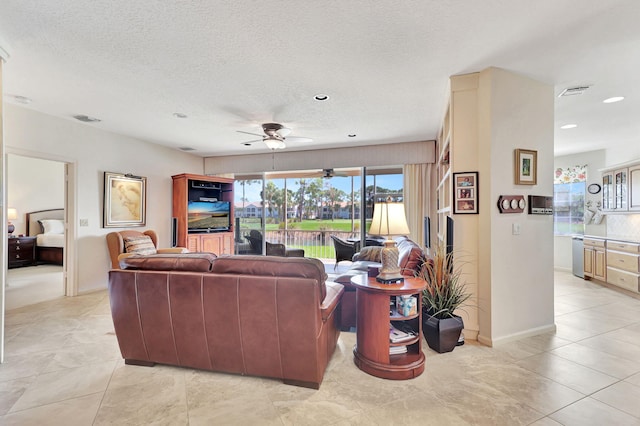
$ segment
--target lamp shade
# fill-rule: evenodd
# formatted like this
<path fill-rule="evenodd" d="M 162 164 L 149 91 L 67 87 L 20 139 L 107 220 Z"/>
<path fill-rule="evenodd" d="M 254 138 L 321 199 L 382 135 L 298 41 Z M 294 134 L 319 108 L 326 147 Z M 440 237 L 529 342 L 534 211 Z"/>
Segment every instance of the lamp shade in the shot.
<path fill-rule="evenodd" d="M 390 236 L 393 235 L 408 235 L 410 232 L 406 219 L 404 207 L 403 203 L 391 202 L 383 202 L 374 205 L 374 210 L 373 217 L 369 231 L 370 235 Z"/>
<path fill-rule="evenodd" d="M 17 209 L 13 208 L 8 208 L 7 211 L 7 216 L 8 220 L 14 220 L 18 218 Z"/>

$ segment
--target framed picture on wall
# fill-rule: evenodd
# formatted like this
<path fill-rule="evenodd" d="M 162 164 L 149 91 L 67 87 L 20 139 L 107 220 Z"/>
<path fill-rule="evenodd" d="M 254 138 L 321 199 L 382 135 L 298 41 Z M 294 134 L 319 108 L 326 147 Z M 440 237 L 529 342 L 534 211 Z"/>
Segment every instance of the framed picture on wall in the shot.
<path fill-rule="evenodd" d="M 146 177 L 134 176 L 130 174 L 125 174 L 105 172 L 104 177 L 103 227 L 130 227 L 145 226 L 146 222 Z"/>
<path fill-rule="evenodd" d="M 526 185 L 537 185 L 537 151 L 522 149 L 515 149 L 515 184 Z"/>
<path fill-rule="evenodd" d="M 479 201 L 478 192 L 479 188 L 478 183 L 478 172 L 465 172 L 463 173 L 454 173 L 453 176 L 454 187 L 453 198 L 453 213 L 458 214 L 479 214 L 478 201 Z"/>

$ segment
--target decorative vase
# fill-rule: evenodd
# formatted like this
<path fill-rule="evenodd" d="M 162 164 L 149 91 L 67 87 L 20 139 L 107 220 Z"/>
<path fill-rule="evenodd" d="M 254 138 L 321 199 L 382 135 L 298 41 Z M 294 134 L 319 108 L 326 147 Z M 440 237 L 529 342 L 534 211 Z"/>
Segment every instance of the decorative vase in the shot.
<path fill-rule="evenodd" d="M 458 316 L 448 318 L 440 319 L 430 315 L 427 310 L 424 310 L 422 318 L 423 325 L 422 330 L 429 347 L 439 353 L 451 352 L 456 346 L 460 337 L 461 332 L 464 327 L 462 318 Z"/>

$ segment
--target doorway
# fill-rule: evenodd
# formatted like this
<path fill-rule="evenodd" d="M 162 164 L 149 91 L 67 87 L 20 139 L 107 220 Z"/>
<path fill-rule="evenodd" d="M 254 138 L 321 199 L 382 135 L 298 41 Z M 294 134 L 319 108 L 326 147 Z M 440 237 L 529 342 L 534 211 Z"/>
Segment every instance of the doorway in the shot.
<path fill-rule="evenodd" d="M 61 297 L 66 294 L 63 253 L 65 244 L 64 225 L 66 202 L 66 171 L 67 167 L 65 162 L 8 153 L 6 160 L 7 175 L 7 203 L 17 214 L 13 222 L 14 230 L 9 239 L 9 257 L 5 291 L 5 311 Z M 34 217 L 47 218 L 46 214 L 33 212 L 51 211 L 52 219 L 33 220 Z M 55 260 L 46 254 L 53 250 L 60 255 Z M 54 229 L 56 222 L 59 222 L 61 229 Z M 41 229 L 45 225 L 49 225 L 46 230 Z"/>

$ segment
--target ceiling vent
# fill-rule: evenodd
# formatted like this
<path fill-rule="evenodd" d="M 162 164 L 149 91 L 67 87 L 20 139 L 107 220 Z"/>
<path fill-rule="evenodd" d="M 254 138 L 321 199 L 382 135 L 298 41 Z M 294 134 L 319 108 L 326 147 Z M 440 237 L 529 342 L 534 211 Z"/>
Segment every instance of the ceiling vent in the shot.
<path fill-rule="evenodd" d="M 195 151 L 195 149 L 190 147 L 179 147 L 178 149 L 182 151 L 188 152 L 191 151 Z"/>
<path fill-rule="evenodd" d="M 101 120 L 96 118 L 85 115 L 74 115 L 73 117 L 78 120 L 87 123 L 93 123 L 100 122 Z"/>
<path fill-rule="evenodd" d="M 576 95 L 580 95 L 590 88 L 590 86 L 575 86 L 577 87 L 572 87 L 564 89 L 558 96 L 559 97 L 571 96 Z"/>

